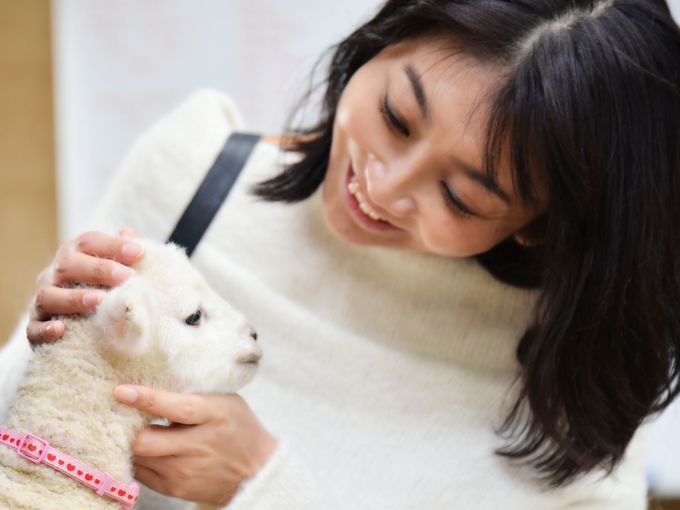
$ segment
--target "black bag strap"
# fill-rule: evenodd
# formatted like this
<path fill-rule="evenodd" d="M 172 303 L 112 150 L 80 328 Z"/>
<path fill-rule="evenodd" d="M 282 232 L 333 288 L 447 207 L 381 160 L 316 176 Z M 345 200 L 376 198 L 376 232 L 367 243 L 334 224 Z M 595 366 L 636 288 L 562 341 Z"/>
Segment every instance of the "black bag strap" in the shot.
<path fill-rule="evenodd" d="M 255 146 L 260 139 L 262 135 L 252 133 L 232 132 L 226 141 L 221 151 L 176 225 L 167 242 L 172 242 L 185 248 L 188 256 L 190 257 L 224 201 Z"/>

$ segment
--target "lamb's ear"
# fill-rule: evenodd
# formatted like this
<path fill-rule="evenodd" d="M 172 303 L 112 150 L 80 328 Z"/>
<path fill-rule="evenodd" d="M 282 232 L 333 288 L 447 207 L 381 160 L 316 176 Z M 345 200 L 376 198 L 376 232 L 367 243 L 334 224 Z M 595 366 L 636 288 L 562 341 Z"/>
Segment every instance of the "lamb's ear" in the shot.
<path fill-rule="evenodd" d="M 141 354 L 146 351 L 150 344 L 151 337 L 155 334 L 158 320 L 158 298 L 156 289 L 142 275 L 135 275 L 119 286 L 112 288 L 97 307 L 94 320 L 99 330 L 101 340 L 114 351 L 133 356 Z"/>

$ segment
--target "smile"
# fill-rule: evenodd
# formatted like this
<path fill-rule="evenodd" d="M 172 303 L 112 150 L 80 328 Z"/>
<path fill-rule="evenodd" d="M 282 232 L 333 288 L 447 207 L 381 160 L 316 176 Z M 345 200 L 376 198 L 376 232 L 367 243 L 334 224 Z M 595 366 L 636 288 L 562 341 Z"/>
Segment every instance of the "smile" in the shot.
<path fill-rule="evenodd" d="M 374 230 L 401 230 L 387 221 L 380 216 L 373 209 L 365 200 L 365 198 L 360 189 L 357 177 L 350 163 L 346 177 L 346 197 L 349 206 L 356 217 L 360 220 L 362 224 Z"/>
<path fill-rule="evenodd" d="M 362 193 L 359 189 L 359 184 L 357 179 L 355 175 L 347 186 L 350 193 L 351 193 L 356 197 L 360 207 L 365 214 L 369 215 L 373 219 L 377 221 L 380 220 L 387 221 L 381 217 L 366 203 Z"/>

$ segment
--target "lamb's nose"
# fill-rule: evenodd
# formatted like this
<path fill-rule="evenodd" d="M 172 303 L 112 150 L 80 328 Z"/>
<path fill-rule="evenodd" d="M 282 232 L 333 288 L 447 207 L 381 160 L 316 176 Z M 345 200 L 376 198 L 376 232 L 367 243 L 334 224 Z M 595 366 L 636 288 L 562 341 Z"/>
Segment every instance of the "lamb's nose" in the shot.
<path fill-rule="evenodd" d="M 262 353 L 258 351 L 259 352 L 252 352 L 245 356 L 241 357 L 240 357 L 236 360 L 240 363 L 250 363 L 255 364 L 261 359 L 262 355 Z"/>
<path fill-rule="evenodd" d="M 256 331 L 253 326 L 249 323 L 247 321 L 243 320 L 239 326 L 237 333 L 239 337 L 244 339 L 248 336 L 256 341 L 258 336 Z"/>

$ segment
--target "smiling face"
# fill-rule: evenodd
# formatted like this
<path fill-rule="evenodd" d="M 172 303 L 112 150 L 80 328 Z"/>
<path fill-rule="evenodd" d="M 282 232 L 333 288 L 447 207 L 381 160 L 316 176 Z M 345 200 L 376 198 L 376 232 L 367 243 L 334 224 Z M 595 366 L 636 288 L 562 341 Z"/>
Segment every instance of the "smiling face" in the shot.
<path fill-rule="evenodd" d="M 524 207 L 512 182 L 506 150 L 502 153 L 497 188 L 487 182 L 481 170 L 486 122 L 485 95 L 498 78 L 499 70 L 459 53 L 455 55 L 440 42 L 431 38 L 404 41 L 386 48 L 356 71 L 343 90 L 335 115 L 329 165 L 323 185 L 324 218 L 331 231 L 340 238 L 351 243 L 395 247 L 454 257 L 463 257 L 485 252 L 526 225 L 543 211 L 544 204 L 536 209 Z"/>

